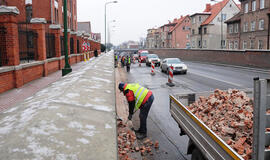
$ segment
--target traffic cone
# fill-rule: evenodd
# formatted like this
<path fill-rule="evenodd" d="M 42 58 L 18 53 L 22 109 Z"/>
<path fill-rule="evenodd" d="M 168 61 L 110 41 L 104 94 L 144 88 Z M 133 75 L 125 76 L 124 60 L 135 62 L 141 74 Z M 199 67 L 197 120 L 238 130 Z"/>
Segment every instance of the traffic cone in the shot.
<path fill-rule="evenodd" d="M 153 62 L 151 62 L 151 75 L 155 75 L 155 66 Z"/>
<path fill-rule="evenodd" d="M 173 66 L 170 66 L 169 69 L 168 81 L 167 85 L 171 87 L 175 86 L 173 82 Z"/>

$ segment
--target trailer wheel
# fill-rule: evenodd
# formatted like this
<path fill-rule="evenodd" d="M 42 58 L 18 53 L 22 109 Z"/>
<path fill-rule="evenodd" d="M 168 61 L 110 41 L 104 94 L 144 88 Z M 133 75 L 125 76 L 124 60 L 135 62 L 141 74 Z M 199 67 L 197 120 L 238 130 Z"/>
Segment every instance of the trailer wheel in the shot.
<path fill-rule="evenodd" d="M 201 152 L 198 148 L 194 148 L 192 152 L 192 155 L 191 160 L 206 160 Z"/>

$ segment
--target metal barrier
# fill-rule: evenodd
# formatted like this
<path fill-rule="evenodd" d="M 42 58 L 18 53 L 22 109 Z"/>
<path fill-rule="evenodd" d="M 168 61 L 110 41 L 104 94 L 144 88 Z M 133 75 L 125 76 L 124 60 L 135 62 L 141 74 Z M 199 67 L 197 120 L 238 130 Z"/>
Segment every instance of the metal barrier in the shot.
<path fill-rule="evenodd" d="M 74 54 L 74 40 L 71 36 L 70 41 L 70 54 Z"/>
<path fill-rule="evenodd" d="M 3 66 L 7 65 L 8 63 L 7 53 L 6 48 L 6 29 L 5 27 L 0 25 L 0 67 Z"/>
<path fill-rule="evenodd" d="M 19 48 L 20 62 L 22 63 L 34 61 L 38 59 L 37 41 L 38 35 L 35 31 L 30 28 L 27 24 L 18 24 L 19 42 Z"/>
<path fill-rule="evenodd" d="M 51 58 L 56 57 L 55 48 L 55 38 L 54 34 L 48 33 L 46 33 L 46 52 L 47 58 Z"/>

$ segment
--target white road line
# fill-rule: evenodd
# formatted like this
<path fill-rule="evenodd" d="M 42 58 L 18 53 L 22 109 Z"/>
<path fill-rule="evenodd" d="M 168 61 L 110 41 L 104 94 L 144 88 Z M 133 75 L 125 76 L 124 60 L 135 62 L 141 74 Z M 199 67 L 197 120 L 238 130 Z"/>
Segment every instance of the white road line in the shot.
<path fill-rule="evenodd" d="M 217 81 L 223 82 L 228 84 L 232 84 L 232 85 L 240 87 L 245 88 L 244 86 L 231 82 L 224 80 L 220 80 L 222 79 L 215 78 L 211 76 L 206 76 L 208 75 L 198 73 L 193 71 L 189 72 L 203 77 L 205 77 L 211 79 L 213 79 Z"/>

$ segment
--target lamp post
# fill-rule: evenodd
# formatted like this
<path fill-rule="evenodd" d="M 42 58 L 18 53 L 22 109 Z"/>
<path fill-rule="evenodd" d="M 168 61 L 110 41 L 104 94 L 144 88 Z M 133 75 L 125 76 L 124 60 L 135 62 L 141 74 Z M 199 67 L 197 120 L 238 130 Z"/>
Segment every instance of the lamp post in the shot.
<path fill-rule="evenodd" d="M 116 1 L 109 1 L 111 2 L 106 2 L 105 5 L 105 54 L 107 50 L 106 37 L 106 32 L 107 29 L 106 26 L 107 28 L 106 24 L 107 26 L 106 21 L 107 23 L 106 19 L 106 15 L 107 5 L 110 4 L 115 3 L 119 3 Z"/>
<path fill-rule="evenodd" d="M 222 5 L 222 3 L 220 2 L 220 9 L 221 11 L 220 10 L 221 16 L 221 49 L 223 49 L 223 15 L 222 8 L 223 10 Z M 219 1 L 215 0 L 210 0 L 213 2 L 217 2 L 218 4 Z"/>
<path fill-rule="evenodd" d="M 111 34 L 110 30 L 111 28 L 110 24 L 116 22 L 116 20 L 111 20 L 113 21 L 109 21 L 108 26 L 108 31 L 107 29 L 108 33 L 108 43 L 111 43 Z M 114 28 L 116 26 L 111 26 Z"/>
<path fill-rule="evenodd" d="M 64 2 L 63 8 L 64 10 L 64 44 L 65 60 L 65 66 L 62 70 L 62 76 L 64 76 L 71 72 L 72 72 L 72 70 L 68 61 L 68 41 L 67 37 L 68 39 L 67 34 L 67 0 L 63 0 Z"/>

